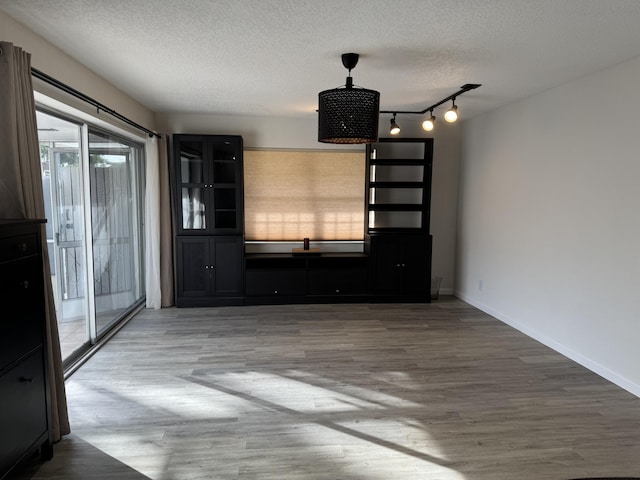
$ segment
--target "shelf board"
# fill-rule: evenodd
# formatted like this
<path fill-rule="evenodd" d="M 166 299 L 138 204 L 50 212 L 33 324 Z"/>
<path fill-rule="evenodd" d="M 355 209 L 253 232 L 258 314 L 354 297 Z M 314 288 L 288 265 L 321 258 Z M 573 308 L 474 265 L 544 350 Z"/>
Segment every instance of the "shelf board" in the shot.
<path fill-rule="evenodd" d="M 421 166 L 426 165 L 427 161 L 423 159 L 393 159 L 380 158 L 376 159 L 370 159 L 369 162 L 370 165 L 398 166 Z"/>
<path fill-rule="evenodd" d="M 422 181 L 413 182 L 409 181 L 373 181 L 369 183 L 369 188 L 425 188 L 426 183 Z"/>
<path fill-rule="evenodd" d="M 370 212 L 371 211 L 421 211 L 419 212 L 425 211 L 423 205 L 419 204 L 369 204 L 368 208 Z"/>

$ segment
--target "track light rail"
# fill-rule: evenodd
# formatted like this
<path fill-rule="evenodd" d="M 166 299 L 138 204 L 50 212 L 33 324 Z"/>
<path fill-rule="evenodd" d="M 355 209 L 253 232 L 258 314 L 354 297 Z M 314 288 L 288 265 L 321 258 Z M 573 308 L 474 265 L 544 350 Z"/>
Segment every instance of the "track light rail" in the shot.
<path fill-rule="evenodd" d="M 481 86 L 481 84 L 464 84 L 460 89 L 460 90 L 451 95 L 428 107 L 421 111 L 412 111 L 390 110 L 381 110 L 380 113 L 399 114 L 415 114 L 422 115 L 426 113 L 451 100 L 455 101 L 456 97 L 466 92 L 477 88 Z"/>

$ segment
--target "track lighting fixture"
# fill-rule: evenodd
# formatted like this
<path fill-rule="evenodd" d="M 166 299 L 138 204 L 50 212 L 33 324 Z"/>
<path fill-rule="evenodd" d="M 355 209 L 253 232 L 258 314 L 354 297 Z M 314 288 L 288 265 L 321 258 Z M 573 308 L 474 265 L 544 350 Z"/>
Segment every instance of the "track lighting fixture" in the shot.
<path fill-rule="evenodd" d="M 433 114 L 433 110 L 430 110 L 430 116 L 428 119 L 424 120 L 422 124 L 422 128 L 426 131 L 431 131 L 433 130 L 435 126 L 435 122 L 436 118 Z"/>
<path fill-rule="evenodd" d="M 422 128 L 426 131 L 430 132 L 434 129 L 436 118 L 433 113 L 434 109 L 447 102 L 452 100 L 452 106 L 444 115 L 445 120 L 450 123 L 456 121 L 458 117 L 457 107 L 455 103 L 457 97 L 468 91 L 475 89 L 481 86 L 480 84 L 465 84 L 458 91 L 421 111 L 380 111 L 380 113 L 388 113 L 393 114 L 393 118 L 391 121 L 391 126 L 398 129 L 395 133 L 390 128 L 390 132 L 393 136 L 399 133 L 399 128 L 396 122 L 396 115 L 409 114 L 423 115 L 429 111 L 430 116 L 422 122 Z"/>
<path fill-rule="evenodd" d="M 454 96 L 452 103 L 452 107 L 445 113 L 444 118 L 446 121 L 452 123 L 456 121 L 458 117 L 457 111 L 457 107 L 455 104 L 455 98 Z"/>
<path fill-rule="evenodd" d="M 436 108 L 452 99 L 453 106 L 445 113 L 444 117 L 447 122 L 455 122 L 458 116 L 455 101 L 457 97 L 470 90 L 478 88 L 481 84 L 464 84 L 460 90 L 421 111 L 379 111 L 380 93 L 376 91 L 354 86 L 350 71 L 358 64 L 359 54 L 353 53 L 344 53 L 342 57 L 343 66 L 348 69 L 348 76 L 344 87 L 321 91 L 318 95 L 318 141 L 326 143 L 345 144 L 372 143 L 378 140 L 379 113 L 388 113 L 393 114 L 390 124 L 389 134 L 394 135 L 400 134 L 400 128 L 396 121 L 396 114 L 416 114 L 423 115 L 429 111 L 430 117 L 422 122 L 422 128 L 428 132 L 434 129 L 436 118 L 432 112 Z"/>
<path fill-rule="evenodd" d="M 392 135 L 396 135 L 400 133 L 400 127 L 397 125 L 396 120 L 396 115 L 394 112 L 393 117 L 390 121 L 390 126 L 389 133 Z"/>

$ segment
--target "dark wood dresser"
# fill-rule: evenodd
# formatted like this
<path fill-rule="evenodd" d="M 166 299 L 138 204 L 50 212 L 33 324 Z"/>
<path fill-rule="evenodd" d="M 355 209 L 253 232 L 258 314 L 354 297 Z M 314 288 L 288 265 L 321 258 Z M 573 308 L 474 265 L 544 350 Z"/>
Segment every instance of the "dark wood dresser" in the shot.
<path fill-rule="evenodd" d="M 48 404 L 48 382 L 46 373 L 45 310 L 43 269 L 40 232 L 43 220 L 0 220 L 0 304 L 3 310 L 0 314 L 0 479 L 6 478 L 24 461 L 39 451 L 44 458 L 51 458 L 53 451 L 49 429 L 50 421 L 50 410 Z"/>

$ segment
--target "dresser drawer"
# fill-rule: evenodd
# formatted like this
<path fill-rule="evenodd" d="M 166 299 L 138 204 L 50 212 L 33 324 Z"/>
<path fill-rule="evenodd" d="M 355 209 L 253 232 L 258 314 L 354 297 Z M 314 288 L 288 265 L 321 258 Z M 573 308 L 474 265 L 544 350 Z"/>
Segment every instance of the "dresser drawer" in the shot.
<path fill-rule="evenodd" d="M 37 234 L 27 234 L 23 235 L 0 238 L 0 262 L 14 260 L 35 255 L 39 253 L 38 237 Z"/>
<path fill-rule="evenodd" d="M 0 264 L 0 305 L 5 306 L 5 311 L 0 317 L 0 371 L 21 356 L 43 343 L 43 329 L 44 309 L 43 302 L 44 294 L 43 290 L 41 257 L 37 256 Z M 6 308 L 9 304 L 12 308 Z"/>
<path fill-rule="evenodd" d="M 14 465 L 29 448 L 42 439 L 48 428 L 43 365 L 43 349 L 38 349 L 30 356 L 0 376 L 0 397 L 2 401 L 2 407 L 0 411 L 0 463 L 0 473 L 6 471 Z"/>

